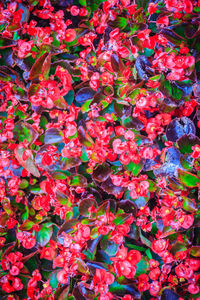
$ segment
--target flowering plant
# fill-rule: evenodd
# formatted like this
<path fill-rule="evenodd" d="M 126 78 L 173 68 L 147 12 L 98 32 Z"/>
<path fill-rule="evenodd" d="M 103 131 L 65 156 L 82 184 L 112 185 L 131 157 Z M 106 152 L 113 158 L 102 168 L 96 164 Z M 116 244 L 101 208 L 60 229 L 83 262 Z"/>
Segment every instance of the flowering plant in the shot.
<path fill-rule="evenodd" d="M 199 283 L 200 253 L 200 132 L 200 3 L 195 0 L 164 0 L 152 2 L 145 0 L 25 0 L 3 0 L 0 4 L 0 256 L 0 298 L 11 300 L 65 300 L 109 300 L 160 299 L 165 300 L 200 299 Z"/>

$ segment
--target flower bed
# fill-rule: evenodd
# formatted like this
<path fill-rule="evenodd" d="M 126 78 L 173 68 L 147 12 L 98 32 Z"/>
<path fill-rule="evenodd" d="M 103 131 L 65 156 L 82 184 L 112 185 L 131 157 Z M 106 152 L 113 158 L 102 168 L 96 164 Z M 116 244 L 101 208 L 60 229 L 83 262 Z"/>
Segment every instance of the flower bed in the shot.
<path fill-rule="evenodd" d="M 200 253 L 200 207 L 199 203 L 200 175 L 200 29 L 200 3 L 194 0 L 164 0 L 152 2 L 145 0 L 50 0 L 1 1 L 0 6 L 0 202 L 0 299 L 65 300 L 117 300 L 154 299 L 169 300 L 200 299 L 199 283 Z"/>

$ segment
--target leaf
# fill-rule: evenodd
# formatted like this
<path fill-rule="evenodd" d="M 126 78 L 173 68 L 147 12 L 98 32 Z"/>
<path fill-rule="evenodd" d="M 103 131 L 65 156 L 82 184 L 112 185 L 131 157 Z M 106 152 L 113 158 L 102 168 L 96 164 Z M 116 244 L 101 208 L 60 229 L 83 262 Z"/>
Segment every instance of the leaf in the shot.
<path fill-rule="evenodd" d="M 186 251 L 187 249 L 187 248 L 184 243 L 178 241 L 172 246 L 171 251 L 173 255 L 177 255 L 175 254 L 182 251 Z"/>
<path fill-rule="evenodd" d="M 178 178 L 181 183 L 188 187 L 197 187 L 197 184 L 200 184 L 200 178 L 195 175 L 192 174 L 188 172 L 184 171 L 180 169 L 178 169 Z"/>
<path fill-rule="evenodd" d="M 108 201 L 105 202 L 100 206 L 99 207 L 97 210 L 96 215 L 97 217 L 100 216 L 107 214 L 109 211 L 110 206 L 110 202 Z"/>
<path fill-rule="evenodd" d="M 144 125 L 138 118 L 130 116 L 131 117 L 128 117 L 123 120 L 122 119 L 122 124 L 125 128 L 132 129 L 136 129 L 138 131 L 142 130 L 144 127 Z"/>
<path fill-rule="evenodd" d="M 72 105 L 74 98 L 74 92 L 75 91 L 71 90 L 64 96 L 64 98 L 68 105 Z"/>
<path fill-rule="evenodd" d="M 78 220 L 74 219 L 70 220 L 68 220 L 62 224 L 62 225 L 59 230 L 58 235 L 61 235 L 62 232 L 68 233 L 73 231 L 75 229 L 73 228 L 78 222 Z"/>
<path fill-rule="evenodd" d="M 200 145 L 200 139 L 196 136 L 193 134 L 186 134 L 184 135 L 178 139 L 177 144 L 179 148 L 180 152 L 184 154 L 189 153 L 189 154 L 193 152 L 193 151 L 192 147 L 196 145 Z"/>
<path fill-rule="evenodd" d="M 186 211 L 191 212 L 195 212 L 197 210 L 196 205 L 196 203 L 194 199 L 191 199 L 187 197 L 183 196 L 182 199 L 183 197 L 183 209 Z"/>
<path fill-rule="evenodd" d="M 57 130 L 59 129 L 54 128 L 50 128 L 45 131 L 44 139 L 44 143 L 47 144 L 51 144 L 58 143 L 62 142 L 62 138 L 61 131 Z"/>
<path fill-rule="evenodd" d="M 160 35 L 161 34 L 171 43 L 178 46 L 184 41 L 182 40 L 184 40 L 186 39 L 182 37 L 177 34 L 172 30 L 168 29 L 161 29 L 160 31 Z"/>
<path fill-rule="evenodd" d="M 117 295 L 117 297 L 122 297 L 127 294 L 133 296 L 135 300 L 136 299 L 141 299 L 141 297 L 140 293 L 133 284 L 124 285 L 120 284 L 115 281 L 109 286 L 109 292 L 111 292 L 113 294 Z"/>
<path fill-rule="evenodd" d="M 191 255 L 195 257 L 200 257 L 200 246 L 192 246 L 189 251 L 190 255 Z"/>
<path fill-rule="evenodd" d="M 112 54 L 111 57 L 111 64 L 113 71 L 117 73 L 121 73 L 121 75 L 126 68 L 121 58 L 116 54 Z"/>
<path fill-rule="evenodd" d="M 68 297 L 69 291 L 69 287 L 70 289 L 69 285 L 68 287 L 63 290 L 65 291 L 62 291 L 62 292 L 59 296 L 58 300 L 65 300 L 70 298 Z"/>
<path fill-rule="evenodd" d="M 21 142 L 24 142 L 25 138 L 27 142 L 32 144 L 33 143 L 35 142 L 39 135 L 37 131 L 35 130 L 31 124 L 24 122 L 17 122 L 14 129 L 15 136 L 18 137 Z"/>
<path fill-rule="evenodd" d="M 133 175 L 136 176 L 140 173 L 142 169 L 144 164 L 143 163 L 141 160 L 140 163 L 136 164 L 131 161 L 128 165 L 124 166 L 131 172 L 132 172 Z"/>
<path fill-rule="evenodd" d="M 124 188 L 119 186 L 115 186 L 112 182 L 112 181 L 109 177 L 107 180 L 102 183 L 101 188 L 106 192 L 109 194 L 117 195 L 121 193 L 126 189 Z"/>
<path fill-rule="evenodd" d="M 116 242 L 111 241 L 106 237 L 104 237 L 101 241 L 100 243 L 101 247 L 101 248 L 109 257 L 114 256 L 115 256 L 118 250 L 118 246 L 120 246 L 115 243 Z"/>
<path fill-rule="evenodd" d="M 163 80 L 160 85 L 159 88 L 159 89 L 165 96 L 170 98 L 173 99 L 177 100 L 181 100 L 184 94 L 182 90 L 176 85 L 167 80 Z"/>
<path fill-rule="evenodd" d="M 91 206 L 92 208 L 92 205 L 96 204 L 96 201 L 94 199 L 88 198 L 86 199 L 82 199 L 84 200 L 80 201 L 79 205 L 79 209 L 80 215 L 85 216 L 85 217 L 89 216 L 89 212 L 88 210 Z"/>
<path fill-rule="evenodd" d="M 53 272 L 52 272 L 49 277 L 49 283 L 52 288 L 55 289 L 58 287 L 59 283 L 57 277 L 57 273 L 60 271 L 58 270 Z"/>
<path fill-rule="evenodd" d="M 82 162 L 81 162 L 80 158 L 76 157 L 71 157 L 69 158 L 62 158 L 61 164 L 60 165 L 60 169 L 63 170 L 68 170 L 75 167 L 79 166 Z"/>
<path fill-rule="evenodd" d="M 190 119 L 186 117 L 181 117 L 183 118 L 176 118 L 170 122 L 168 126 L 167 125 L 166 133 L 167 139 L 170 141 L 175 142 L 179 139 L 186 134 L 187 135 L 191 134 L 195 135 L 196 131 L 195 125 L 194 124 Z"/>
<path fill-rule="evenodd" d="M 29 220 L 27 220 L 18 228 L 23 231 L 23 230 L 26 231 L 30 230 L 35 224 L 35 223 Z"/>
<path fill-rule="evenodd" d="M 177 86 L 179 90 L 181 90 L 182 91 L 184 96 L 187 97 L 185 96 L 190 96 L 192 92 L 193 88 L 192 82 L 193 83 L 191 80 L 184 80 L 186 81 L 182 81 L 180 82 L 176 81 L 174 82 L 175 86 Z"/>
<path fill-rule="evenodd" d="M 114 223 L 117 227 L 117 225 L 121 225 L 125 223 L 127 219 L 130 219 L 128 218 L 132 215 L 131 214 L 123 213 L 119 214 L 117 214 L 115 220 L 114 219 Z"/>
<path fill-rule="evenodd" d="M 50 68 L 51 56 L 50 54 L 46 53 L 45 53 L 37 59 L 31 69 L 29 75 L 29 79 L 32 80 L 39 78 L 41 76 L 43 78 L 47 79 L 48 77 L 48 73 Z"/>
<path fill-rule="evenodd" d="M 138 56 L 135 63 L 135 67 L 136 67 L 139 78 L 143 80 L 148 80 L 149 77 L 148 72 L 150 71 L 152 72 L 151 66 L 152 66 L 147 57 L 143 55 L 139 55 L 141 56 Z"/>
<path fill-rule="evenodd" d="M 149 269 L 149 264 L 146 258 L 144 257 L 143 256 L 139 262 L 138 262 L 136 266 L 137 266 L 136 274 L 135 276 L 137 277 L 142 274 L 146 274 Z"/>
<path fill-rule="evenodd" d="M 142 234 L 142 230 L 140 228 L 139 230 L 140 234 L 140 238 L 143 244 L 145 245 L 151 249 L 152 243 L 152 242 L 148 239 Z"/>
<path fill-rule="evenodd" d="M 0 37 L 0 49 L 3 49 L 15 46 L 17 45 L 17 42 L 12 39 L 11 39 Z"/>
<path fill-rule="evenodd" d="M 79 103 L 83 103 L 90 99 L 94 99 L 93 98 L 96 93 L 93 89 L 88 87 L 83 87 L 85 88 L 82 88 L 77 92 L 75 96 L 75 100 Z"/>
<path fill-rule="evenodd" d="M 164 289 L 161 296 L 161 300 L 176 300 L 180 299 L 179 295 L 174 292 L 173 290 L 169 289 L 165 288 L 167 289 Z"/>
<path fill-rule="evenodd" d="M 79 126 L 78 130 L 77 131 L 78 138 L 81 144 L 82 144 L 87 147 L 90 147 L 93 143 L 94 145 L 94 141 L 93 140 L 85 130 L 83 126 Z"/>
<path fill-rule="evenodd" d="M 14 151 L 16 159 L 18 160 L 19 164 L 23 167 L 29 172 L 33 175 L 37 177 L 40 177 L 40 173 L 35 165 L 34 160 L 33 162 L 33 157 L 31 156 L 28 157 L 27 160 L 23 160 L 22 157 L 23 154 L 25 150 L 25 148 L 20 145 L 18 145 L 15 149 Z"/>
<path fill-rule="evenodd" d="M 52 226 L 49 226 L 48 223 L 43 223 L 41 227 L 39 232 L 36 233 L 36 240 L 41 247 L 43 247 L 48 243 L 51 238 L 53 233 L 53 229 Z"/>
<path fill-rule="evenodd" d="M 112 171 L 108 164 L 100 164 L 102 165 L 98 165 L 97 168 L 95 168 L 92 175 L 93 179 L 99 182 L 103 182 L 108 179 L 110 175 L 112 172 Z"/>
<path fill-rule="evenodd" d="M 128 23 L 128 22 L 127 18 L 122 17 L 118 15 L 117 16 L 114 21 L 110 21 L 109 20 L 108 25 L 115 28 L 124 29 Z"/>
<path fill-rule="evenodd" d="M 76 175 L 74 176 L 70 176 L 69 181 L 69 185 L 72 186 L 86 187 L 87 185 L 87 179 L 82 175 Z"/>

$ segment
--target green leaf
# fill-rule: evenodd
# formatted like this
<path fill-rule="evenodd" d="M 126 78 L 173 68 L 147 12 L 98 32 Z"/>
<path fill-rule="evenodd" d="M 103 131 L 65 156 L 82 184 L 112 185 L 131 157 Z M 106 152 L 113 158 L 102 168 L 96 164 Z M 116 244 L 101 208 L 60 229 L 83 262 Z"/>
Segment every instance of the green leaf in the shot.
<path fill-rule="evenodd" d="M 159 88 L 162 93 L 167 97 L 169 97 L 173 99 L 179 100 L 181 99 L 183 95 L 183 91 L 169 81 L 167 80 L 163 80 L 161 83 L 160 87 Z"/>
<path fill-rule="evenodd" d="M 149 264 L 145 257 L 142 257 L 140 261 L 138 262 L 136 266 L 137 266 L 136 275 L 134 276 L 138 277 L 140 275 L 145 273 L 146 274 L 149 269 Z"/>
<path fill-rule="evenodd" d="M 131 171 L 134 176 L 137 176 L 139 174 L 143 167 L 143 164 L 141 160 L 140 163 L 136 164 L 131 161 L 128 165 L 124 166 L 130 171 Z"/>
<path fill-rule="evenodd" d="M 182 199 L 183 197 L 183 208 L 185 211 L 194 212 L 197 210 L 195 200 L 193 200 L 187 197 L 183 196 Z"/>
<path fill-rule="evenodd" d="M 18 228 L 23 231 L 24 229 L 24 231 L 29 230 L 35 225 L 35 223 L 29 220 L 27 220 Z"/>
<path fill-rule="evenodd" d="M 55 271 L 50 274 L 49 279 L 49 283 L 52 288 L 55 289 L 58 287 L 59 283 L 57 278 L 57 274 L 59 271 L 60 270 L 56 271 Z"/>
<path fill-rule="evenodd" d="M 72 105 L 74 98 L 74 92 L 75 91 L 71 90 L 67 93 L 68 94 L 64 96 L 64 98 L 68 105 Z"/>
<path fill-rule="evenodd" d="M 120 246 L 115 243 L 116 242 L 110 241 L 106 236 L 101 240 L 100 244 L 102 249 L 109 257 L 111 256 L 115 256 L 118 250 L 118 246 Z"/>
<path fill-rule="evenodd" d="M 42 224 L 42 225 L 39 232 L 37 232 L 36 237 L 36 239 L 39 245 L 43 247 L 44 246 L 48 243 L 51 238 L 51 237 L 53 233 L 53 229 L 51 225 L 50 227 L 48 223 L 44 223 L 46 224 Z"/>
<path fill-rule="evenodd" d="M 190 173 L 182 170 L 180 169 L 178 169 L 178 178 L 181 183 L 188 187 L 197 187 L 197 184 L 200 184 L 200 178 L 197 177 L 197 176 Z"/>
<path fill-rule="evenodd" d="M 87 185 L 87 179 L 82 175 L 76 175 L 74 176 L 70 176 L 70 178 L 69 185 L 72 186 L 86 187 Z"/>

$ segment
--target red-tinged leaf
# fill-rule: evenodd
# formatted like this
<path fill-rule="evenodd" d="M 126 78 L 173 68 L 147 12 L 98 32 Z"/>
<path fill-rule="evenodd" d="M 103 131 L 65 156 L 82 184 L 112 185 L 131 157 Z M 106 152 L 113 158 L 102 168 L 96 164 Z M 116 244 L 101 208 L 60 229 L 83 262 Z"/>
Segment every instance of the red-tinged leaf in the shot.
<path fill-rule="evenodd" d="M 110 168 L 108 164 L 101 164 L 103 165 L 98 165 L 97 168 L 94 169 L 93 174 L 93 179 L 99 182 L 103 182 L 108 179 L 111 173 L 112 173 L 112 169 Z"/>
<path fill-rule="evenodd" d="M 187 187 L 197 187 L 197 185 L 200 185 L 200 178 L 193 174 L 189 172 L 184 171 L 180 169 L 178 169 L 178 177 L 179 181 Z"/>
<path fill-rule="evenodd" d="M 59 295 L 58 300 L 64 300 L 68 299 L 69 289 L 69 285 L 68 287 L 63 290 L 65 291 L 61 291 L 63 292 Z"/>
<path fill-rule="evenodd" d="M 81 273 L 86 274 L 88 273 L 89 269 L 85 262 L 81 259 L 79 258 L 77 258 L 76 262 L 78 266 L 77 270 Z"/>
<path fill-rule="evenodd" d="M 114 221 L 114 223 L 117 227 L 117 225 L 121 225 L 125 223 L 127 219 L 130 219 L 128 218 L 132 215 L 130 214 L 123 213 L 116 215 L 116 217 Z"/>
<path fill-rule="evenodd" d="M 35 223 L 29 220 L 27 220 L 18 228 L 23 231 L 23 230 L 26 231 L 30 230 L 35 224 Z"/>
<path fill-rule="evenodd" d="M 94 205 L 96 206 L 97 204 L 95 200 L 90 198 L 86 198 L 88 199 L 83 199 L 79 204 L 79 212 L 81 215 L 86 217 L 89 216 L 89 212 L 88 209 Z"/>
<path fill-rule="evenodd" d="M 49 54 L 44 61 L 42 68 L 42 72 L 41 73 L 42 77 L 46 80 L 47 78 L 48 80 L 49 74 L 51 63 L 51 55 Z"/>
<path fill-rule="evenodd" d="M 22 269 L 20 269 L 20 273 L 25 274 L 29 274 L 30 272 L 28 268 L 24 265 Z"/>
<path fill-rule="evenodd" d="M 111 57 L 111 64 L 113 71 L 117 73 L 121 73 L 122 74 L 126 68 L 126 67 L 123 62 L 121 58 L 116 54 L 112 54 Z"/>
<path fill-rule="evenodd" d="M 40 79 L 39 77 L 41 77 L 41 79 L 48 74 L 50 68 L 50 64 L 51 58 L 50 54 L 46 53 L 45 53 L 37 59 L 31 69 L 29 75 L 29 79 L 32 80 L 39 78 Z"/>
<path fill-rule="evenodd" d="M 18 137 L 19 141 L 24 142 L 25 138 L 27 142 L 31 144 L 35 142 L 39 135 L 37 131 L 34 129 L 32 125 L 26 122 L 17 122 L 14 129 L 15 136 Z"/>
<path fill-rule="evenodd" d="M 186 39 L 184 38 L 181 36 L 180 36 L 172 30 L 168 29 L 161 29 L 160 34 L 162 34 L 169 42 L 179 46 L 183 41 L 184 40 Z"/>
<path fill-rule="evenodd" d="M 186 211 L 191 212 L 195 212 L 197 210 L 196 203 L 194 199 L 191 199 L 187 197 L 183 196 L 182 199 L 183 197 L 183 209 Z"/>
<path fill-rule="evenodd" d="M 104 202 L 98 209 L 96 215 L 97 217 L 100 216 L 104 215 L 109 212 L 110 204 L 110 202 L 108 201 Z"/>
<path fill-rule="evenodd" d="M 69 185 L 71 186 L 86 187 L 87 185 L 87 180 L 83 175 L 77 174 L 79 175 L 71 176 L 70 175 L 69 181 Z"/>
<path fill-rule="evenodd" d="M 56 128 L 50 128 L 45 131 L 44 139 L 44 143 L 47 144 L 51 144 L 58 143 L 62 142 L 62 135 L 61 131 L 60 131 Z"/>
<path fill-rule="evenodd" d="M 189 254 L 195 257 L 200 257 L 200 246 L 192 246 L 189 251 L 191 253 Z"/>
<path fill-rule="evenodd" d="M 7 247 L 3 255 L 4 257 L 8 255 L 14 248 L 16 245 L 17 244 L 13 242 L 11 246 L 6 245 L 8 246 Z"/>
<path fill-rule="evenodd" d="M 182 136 L 177 142 L 177 144 L 181 153 L 185 154 L 188 153 L 192 153 L 193 151 L 192 147 L 196 145 L 200 145 L 200 139 L 196 136 L 194 134 L 190 134 L 186 135 L 186 134 Z"/>
<path fill-rule="evenodd" d="M 94 143 L 93 139 L 89 136 L 83 127 L 84 126 L 79 126 L 77 133 L 78 134 L 78 138 L 81 144 L 82 144 L 87 147 L 90 147 L 93 143 L 94 145 Z"/>
<path fill-rule="evenodd" d="M 5 72 L 1 70 L 0 71 L 0 80 L 5 82 L 12 81 L 12 77 Z"/>
<path fill-rule="evenodd" d="M 16 158 L 21 166 L 23 167 L 29 172 L 33 175 L 37 177 L 41 176 L 40 175 L 40 173 L 35 164 L 33 158 L 33 156 L 29 156 L 26 161 L 22 158 L 23 154 L 26 149 L 23 146 L 19 145 L 15 148 L 14 152 L 16 157 Z"/>
<path fill-rule="evenodd" d="M 9 219 L 9 215 L 5 212 L 1 212 L 0 215 L 0 226 L 4 227 L 5 226 L 8 219 Z"/>
<path fill-rule="evenodd" d="M 138 118 L 130 116 L 131 117 L 128 117 L 122 120 L 122 124 L 125 128 L 138 130 L 138 131 L 143 129 L 144 127 L 144 125 Z"/>
<path fill-rule="evenodd" d="M 25 256 L 22 258 L 22 262 L 24 263 L 30 259 L 39 252 L 37 251 L 39 250 L 35 251 L 31 253 L 30 254 Z"/>
<path fill-rule="evenodd" d="M 68 233 L 73 231 L 74 230 L 74 226 L 78 223 L 78 220 L 76 219 L 71 219 L 73 220 L 69 220 L 64 223 L 60 228 L 58 232 L 58 235 L 61 235 L 62 232 Z"/>
<path fill-rule="evenodd" d="M 175 233 L 176 233 L 175 229 L 173 229 L 169 226 L 165 227 L 164 228 L 162 234 L 158 237 L 160 238 L 164 238 Z"/>
<path fill-rule="evenodd" d="M 171 251 L 173 255 L 177 255 L 175 254 L 182 251 L 186 251 L 187 249 L 186 245 L 183 243 L 178 241 L 172 246 Z"/>
<path fill-rule="evenodd" d="M 125 188 L 119 186 L 115 186 L 112 182 L 112 181 L 109 177 L 107 180 L 102 183 L 101 188 L 106 192 L 109 194 L 118 195 L 121 193 L 125 191 Z"/>
<path fill-rule="evenodd" d="M 5 212 L 9 215 L 13 214 L 12 208 L 10 202 L 9 198 L 5 197 L 1 200 L 1 204 Z"/>
<path fill-rule="evenodd" d="M 34 95 L 35 93 L 39 91 L 40 87 L 40 85 L 38 84 L 34 84 L 30 85 L 30 86 L 28 90 L 28 96 L 30 97 Z"/>
<path fill-rule="evenodd" d="M 17 45 L 17 42 L 11 39 L 0 37 L 0 49 L 2 49 L 15 46 Z"/>
<path fill-rule="evenodd" d="M 60 170 L 68 170 L 70 169 L 78 166 L 81 165 L 82 161 L 77 157 L 72 157 L 68 158 L 63 158 L 61 162 L 60 168 L 62 169 Z"/>

